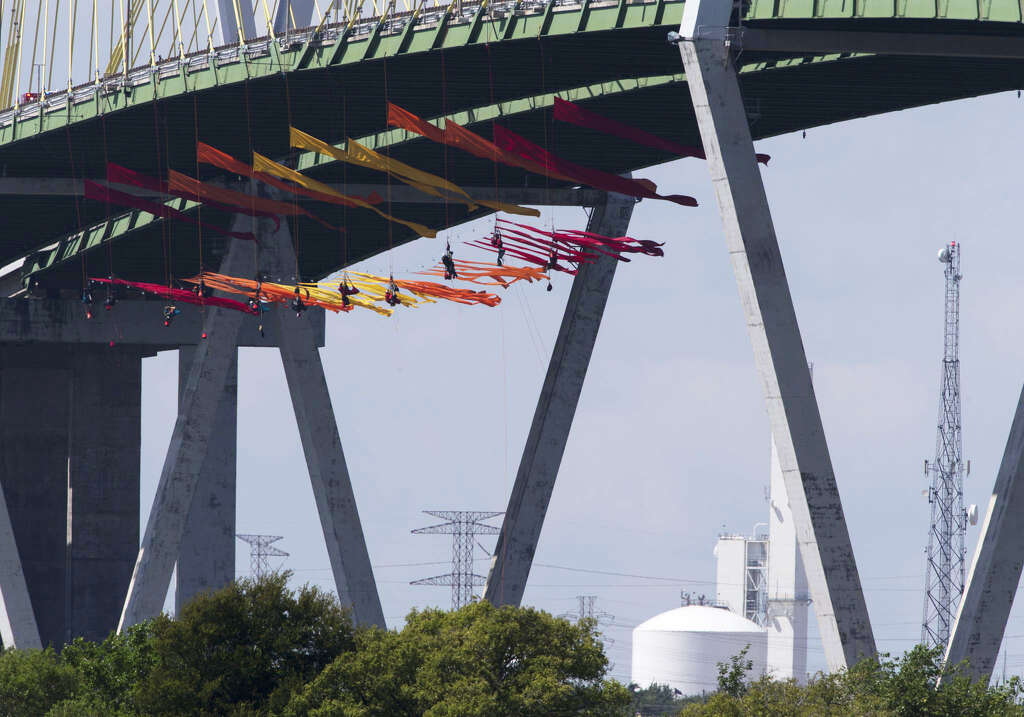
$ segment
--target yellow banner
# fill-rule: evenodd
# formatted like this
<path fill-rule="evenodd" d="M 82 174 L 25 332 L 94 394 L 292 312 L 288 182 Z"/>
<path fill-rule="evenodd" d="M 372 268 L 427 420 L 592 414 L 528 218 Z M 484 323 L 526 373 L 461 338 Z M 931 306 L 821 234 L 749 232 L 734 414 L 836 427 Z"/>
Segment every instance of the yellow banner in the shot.
<path fill-rule="evenodd" d="M 442 198 L 448 197 L 437 190 L 444 190 L 462 197 L 451 197 L 456 201 L 466 204 L 471 211 L 475 209 L 477 204 L 516 215 L 536 217 L 541 216 L 537 210 L 496 201 L 482 201 L 473 198 L 459 186 L 443 178 L 415 168 L 396 160 L 380 154 L 349 138 L 346 151 L 322 141 L 291 126 L 290 131 L 291 147 L 313 151 L 340 161 L 369 168 L 389 174 L 425 193 Z"/>
<path fill-rule="evenodd" d="M 431 237 L 436 237 L 436 231 L 424 225 L 400 219 L 383 212 L 371 204 L 358 198 L 342 194 L 329 186 L 273 161 L 255 152 L 253 158 L 253 167 L 255 171 L 273 175 L 293 182 L 313 191 L 337 197 L 358 206 L 369 209 L 386 219 L 408 227 L 422 236 Z"/>

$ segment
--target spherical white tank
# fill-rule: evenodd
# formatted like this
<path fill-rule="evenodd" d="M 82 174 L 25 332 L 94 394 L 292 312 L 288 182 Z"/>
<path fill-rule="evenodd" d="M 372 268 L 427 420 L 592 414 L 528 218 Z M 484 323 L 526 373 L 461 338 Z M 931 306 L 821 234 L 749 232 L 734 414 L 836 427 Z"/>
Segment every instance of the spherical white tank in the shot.
<path fill-rule="evenodd" d="M 754 680 L 764 674 L 766 661 L 766 632 L 756 623 L 726 609 L 699 605 L 688 605 L 659 614 L 636 627 L 633 632 L 631 681 L 644 688 L 653 683 L 666 684 L 687 696 L 715 691 L 717 687 L 718 663 L 727 662 L 749 644 L 747 658 L 753 662 L 753 670 L 747 675 Z"/>

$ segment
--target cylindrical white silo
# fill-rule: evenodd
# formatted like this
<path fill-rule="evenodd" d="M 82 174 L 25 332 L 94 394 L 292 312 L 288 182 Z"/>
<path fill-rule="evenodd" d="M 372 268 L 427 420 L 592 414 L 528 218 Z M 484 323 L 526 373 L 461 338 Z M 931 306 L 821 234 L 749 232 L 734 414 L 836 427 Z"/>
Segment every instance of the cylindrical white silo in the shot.
<path fill-rule="evenodd" d="M 725 609 L 700 605 L 690 605 L 663 612 L 633 629 L 632 670 L 631 681 L 644 688 L 653 683 L 665 684 L 687 696 L 717 690 L 717 663 L 727 662 L 749 644 L 747 658 L 753 662 L 753 670 L 747 675 L 754 680 L 764 674 L 766 658 L 766 632 L 754 622 Z"/>

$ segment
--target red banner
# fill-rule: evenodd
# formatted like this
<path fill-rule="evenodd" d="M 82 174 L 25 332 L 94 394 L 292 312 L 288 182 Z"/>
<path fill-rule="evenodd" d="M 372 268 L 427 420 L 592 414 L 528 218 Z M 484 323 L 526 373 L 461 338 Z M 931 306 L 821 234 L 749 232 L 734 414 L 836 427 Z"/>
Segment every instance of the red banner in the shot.
<path fill-rule="evenodd" d="M 251 241 L 256 240 L 252 233 L 235 232 L 210 223 L 201 223 L 187 214 L 159 202 L 150 201 L 134 195 L 118 191 L 91 181 L 86 180 L 84 194 L 86 199 L 138 209 L 165 219 L 179 220 L 199 226 L 220 235 Z"/>
<path fill-rule="evenodd" d="M 622 123 L 592 112 L 574 103 L 554 97 L 554 119 L 590 129 L 683 157 L 707 158 L 702 148 L 679 144 L 627 124 Z M 767 164 L 770 159 L 770 155 L 758 153 L 756 157 L 758 162 Z"/>

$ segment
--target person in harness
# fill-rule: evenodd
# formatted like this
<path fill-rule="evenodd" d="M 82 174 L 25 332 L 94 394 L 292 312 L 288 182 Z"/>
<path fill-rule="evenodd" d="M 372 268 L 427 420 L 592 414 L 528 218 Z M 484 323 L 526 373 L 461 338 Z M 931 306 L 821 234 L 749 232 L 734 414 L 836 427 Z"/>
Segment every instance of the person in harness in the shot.
<path fill-rule="evenodd" d="M 446 251 L 441 260 L 444 266 L 444 276 L 445 280 L 451 280 L 458 277 L 455 267 L 453 253 L 449 242 L 447 244 Z"/>
<path fill-rule="evenodd" d="M 180 315 L 181 311 L 174 305 L 165 305 L 163 308 L 163 324 L 165 327 L 169 327 L 176 316 Z"/>
<path fill-rule="evenodd" d="M 296 312 L 296 317 L 300 317 L 302 314 L 308 307 L 302 300 L 299 287 L 296 286 L 293 298 L 290 305 L 292 310 Z M 309 293 L 307 289 L 306 294 L 307 301 L 309 297 Z"/>
<path fill-rule="evenodd" d="M 343 278 L 338 290 L 342 298 L 342 302 L 344 306 L 351 306 L 350 296 L 360 293 L 358 288 L 350 284 L 346 273 Z"/>
<path fill-rule="evenodd" d="M 389 285 L 385 293 L 385 301 L 391 306 L 395 306 L 400 305 L 401 301 L 398 295 L 399 293 L 399 289 L 392 276 L 389 279 Z"/>
<path fill-rule="evenodd" d="M 503 266 L 503 260 L 506 252 L 500 232 L 496 226 L 491 241 L 492 246 L 497 247 L 497 266 Z"/>
<path fill-rule="evenodd" d="M 553 246 L 548 261 L 545 267 L 546 271 L 553 271 L 560 268 L 558 264 L 558 257 L 557 248 Z M 549 277 L 547 288 L 548 292 L 552 291 L 553 287 Z"/>
<path fill-rule="evenodd" d="M 92 309 L 93 303 L 93 298 L 91 288 L 87 287 L 83 289 L 81 300 L 86 309 L 86 319 L 93 319 Z"/>

